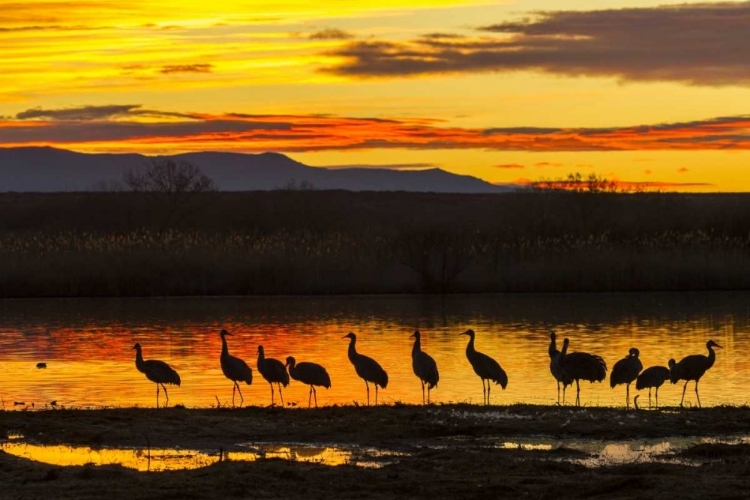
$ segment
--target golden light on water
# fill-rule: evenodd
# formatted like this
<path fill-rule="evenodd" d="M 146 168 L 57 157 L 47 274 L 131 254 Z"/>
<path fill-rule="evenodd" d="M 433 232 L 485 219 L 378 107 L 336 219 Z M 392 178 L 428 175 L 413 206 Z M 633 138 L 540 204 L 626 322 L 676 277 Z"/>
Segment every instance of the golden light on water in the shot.
<path fill-rule="evenodd" d="M 634 305 L 633 296 L 611 297 L 523 298 L 516 304 L 506 298 L 466 297 L 447 300 L 418 298 L 286 299 L 205 299 L 113 301 L 21 301 L 3 309 L 0 343 L 0 391 L 5 409 L 56 407 L 155 406 L 156 386 L 135 369 L 133 344 L 141 343 L 145 359 L 162 359 L 178 371 L 182 379 L 182 387 L 168 386 L 170 406 L 205 407 L 231 405 L 232 383 L 223 376 L 219 363 L 221 343 L 218 333 L 224 327 L 235 335 L 228 338 L 230 354 L 244 359 L 253 370 L 254 384 L 241 386 L 246 405 L 269 405 L 271 400 L 270 388 L 257 371 L 257 346 L 263 345 L 267 356 L 284 361 L 290 354 L 299 361 L 314 361 L 326 367 L 332 380 L 332 389 L 318 388 L 318 405 L 366 403 L 365 383 L 357 376 L 347 357 L 348 340 L 340 338 L 351 330 L 358 334 L 357 351 L 378 360 L 389 375 L 389 386 L 380 392 L 380 403 L 421 403 L 421 386 L 411 368 L 412 331 L 422 330 L 422 348 L 437 360 L 441 380 L 432 393 L 432 402 L 481 402 L 481 382 L 465 358 L 466 337 L 458 335 L 469 327 L 477 331 L 476 349 L 495 358 L 509 375 L 507 391 L 492 385 L 492 404 L 556 404 L 556 384 L 549 371 L 548 329 L 556 328 L 560 345 L 564 336 L 571 338 L 571 349 L 601 354 L 610 368 L 634 346 L 639 348 L 644 367 L 667 364 L 668 359 L 706 353 L 705 342 L 711 338 L 725 348 L 717 351 L 717 361 L 699 383 L 702 405 L 748 404 L 746 387 L 750 382 L 748 319 L 742 296 L 728 294 L 710 299 L 710 309 L 693 308 L 667 296 L 665 308 L 654 310 L 655 294 Z M 608 377 L 604 383 L 581 384 L 582 405 L 625 406 L 625 387 L 610 388 Z M 283 392 L 287 406 L 306 407 L 310 388 L 294 380 Z M 661 406 L 678 405 L 683 385 L 666 384 L 659 391 Z M 692 382 L 686 392 L 686 405 L 696 404 Z M 640 407 L 647 406 L 647 392 L 641 391 Z M 574 388 L 568 388 L 567 404 L 574 402 Z M 35 368 L 43 360 L 48 368 Z M 631 397 L 639 393 L 631 386 Z"/>

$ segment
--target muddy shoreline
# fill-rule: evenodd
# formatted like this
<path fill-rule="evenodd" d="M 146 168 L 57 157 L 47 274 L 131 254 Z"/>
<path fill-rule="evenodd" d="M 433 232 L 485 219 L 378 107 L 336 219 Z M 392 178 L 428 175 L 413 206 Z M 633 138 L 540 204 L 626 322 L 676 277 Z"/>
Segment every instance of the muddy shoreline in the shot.
<path fill-rule="evenodd" d="M 702 436 L 722 439 L 750 435 L 750 407 L 720 407 L 701 409 L 666 408 L 656 411 L 519 405 L 513 406 L 436 405 L 427 407 L 402 405 L 378 407 L 328 407 L 315 410 L 268 408 L 218 409 L 145 409 L 133 408 L 90 410 L 0 411 L 0 439 L 21 435 L 26 441 L 41 444 L 71 444 L 95 447 L 142 446 L 233 450 L 241 443 L 256 442 L 340 443 L 405 451 L 399 461 L 374 470 L 349 465 L 331 466 L 274 459 L 251 462 L 221 462 L 196 470 L 143 473 L 115 465 L 64 467 L 39 463 L 0 452 L 0 480 L 7 485 L 1 498 L 36 498 L 50 495 L 60 498 L 99 498 L 105 488 L 111 498 L 489 498 L 649 498 L 678 495 L 682 498 L 745 498 L 750 487 L 750 451 L 748 445 L 701 445 L 684 453 L 693 463 L 652 463 L 636 461 L 612 466 L 588 467 L 567 459 L 577 455 L 564 447 L 565 439 L 613 441 L 683 436 Z M 502 449 L 491 444 L 496 441 L 528 438 L 536 436 L 550 437 L 564 444 L 552 453 L 535 450 Z"/>

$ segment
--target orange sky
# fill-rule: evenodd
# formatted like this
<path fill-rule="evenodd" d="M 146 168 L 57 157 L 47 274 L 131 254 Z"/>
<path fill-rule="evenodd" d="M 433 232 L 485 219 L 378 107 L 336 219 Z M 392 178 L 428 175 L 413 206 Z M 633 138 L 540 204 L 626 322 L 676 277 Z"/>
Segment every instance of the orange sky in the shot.
<path fill-rule="evenodd" d="M 312 166 L 361 165 L 401 168 L 438 167 L 500 183 L 594 173 L 623 182 L 648 182 L 679 190 L 750 191 L 750 176 L 744 175 L 750 155 L 750 110 L 742 108 L 750 99 L 750 36 L 750 2 L 571 0 L 564 8 L 552 0 L 504 1 L 456 0 L 397 2 L 393 0 L 304 2 L 297 0 L 255 2 L 244 0 L 215 1 L 137 0 L 124 6 L 101 1 L 30 0 L 3 2 L 0 18 L 0 147 L 48 145 L 80 151 L 162 153 L 207 150 L 248 152 L 279 151 Z"/>

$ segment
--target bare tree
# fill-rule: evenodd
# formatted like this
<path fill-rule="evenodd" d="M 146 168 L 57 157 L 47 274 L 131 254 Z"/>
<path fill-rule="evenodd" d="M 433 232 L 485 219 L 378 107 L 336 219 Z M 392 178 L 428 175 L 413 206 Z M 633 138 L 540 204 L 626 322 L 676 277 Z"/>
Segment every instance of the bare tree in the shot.
<path fill-rule="evenodd" d="M 175 194 L 207 192 L 216 191 L 217 187 L 212 179 L 201 172 L 198 167 L 186 161 L 179 161 L 172 159 L 152 159 L 145 167 L 130 169 L 124 173 L 123 180 L 128 188 L 136 192 L 151 192 Z"/>

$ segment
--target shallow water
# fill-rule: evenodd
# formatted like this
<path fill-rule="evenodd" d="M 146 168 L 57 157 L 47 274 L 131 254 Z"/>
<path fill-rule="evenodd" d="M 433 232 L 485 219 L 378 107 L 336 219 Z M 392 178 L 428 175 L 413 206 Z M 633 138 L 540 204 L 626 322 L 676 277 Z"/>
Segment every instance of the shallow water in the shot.
<path fill-rule="evenodd" d="M 255 373 L 253 386 L 242 385 L 246 405 L 269 405 L 271 390 L 256 370 L 257 345 L 264 345 L 267 356 L 283 360 L 291 354 L 299 361 L 313 361 L 325 365 L 333 382 L 331 390 L 318 389 L 319 405 L 366 403 L 365 386 L 347 359 L 347 341 L 340 338 L 351 330 L 358 334 L 357 350 L 378 360 L 390 375 L 389 386 L 380 392 L 380 402 L 421 403 L 421 387 L 411 368 L 412 331 L 421 329 L 423 349 L 436 359 L 440 372 L 440 384 L 432 393 L 432 402 L 482 402 L 481 383 L 464 356 L 467 337 L 458 335 L 469 327 L 477 331 L 476 348 L 498 360 L 510 377 L 507 391 L 493 385 L 491 399 L 494 404 L 528 403 L 551 404 L 557 401 L 556 384 L 549 372 L 548 331 L 555 328 L 560 338 L 571 337 L 571 349 L 601 354 L 610 368 L 633 346 L 638 347 L 645 367 L 705 351 L 708 338 L 721 344 L 716 363 L 699 384 L 703 406 L 749 403 L 750 371 L 750 293 L 697 293 L 693 294 L 548 294 L 429 297 L 413 296 L 139 299 L 52 299 L 0 301 L 0 401 L 5 409 L 50 408 L 52 400 L 63 407 L 155 406 L 155 385 L 135 370 L 133 344 L 141 342 L 145 358 L 165 360 L 181 374 L 182 387 L 169 386 L 170 404 L 202 407 L 231 405 L 232 385 L 221 373 L 219 362 L 221 344 L 218 332 L 224 327 L 235 335 L 229 338 L 229 352 L 246 360 Z M 583 405 L 625 406 L 625 388 L 620 386 L 612 390 L 607 382 L 580 386 Z M 294 381 L 283 391 L 286 403 L 306 407 L 309 387 Z M 683 386 L 666 384 L 658 395 L 662 406 L 679 404 Z M 696 404 L 692 382 L 686 394 L 686 405 Z M 638 402 L 647 407 L 647 392 L 643 391 Z M 36 369 L 37 362 L 46 362 L 47 369 Z M 568 391 L 568 403 L 573 401 L 575 391 Z"/>
<path fill-rule="evenodd" d="M 214 451 L 162 448 L 126 448 L 74 446 L 64 445 L 41 445 L 12 440 L 0 445 L 0 450 L 15 456 L 53 465 L 66 466 L 99 465 L 111 465 L 115 464 L 140 471 L 157 471 L 195 469 L 208 466 L 221 460 L 242 461 L 277 458 L 299 462 L 309 462 L 332 466 L 348 464 L 362 467 L 377 468 L 394 462 L 399 454 L 373 449 L 363 449 L 356 447 L 295 444 L 245 444 L 249 451 Z"/>

